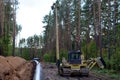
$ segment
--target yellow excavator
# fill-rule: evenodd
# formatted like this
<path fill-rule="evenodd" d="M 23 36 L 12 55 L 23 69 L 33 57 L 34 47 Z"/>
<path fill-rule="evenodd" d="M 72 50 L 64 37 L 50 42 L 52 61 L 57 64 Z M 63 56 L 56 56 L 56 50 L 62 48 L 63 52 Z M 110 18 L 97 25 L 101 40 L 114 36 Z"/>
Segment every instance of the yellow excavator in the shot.
<path fill-rule="evenodd" d="M 103 69 L 104 67 L 105 69 L 105 64 L 104 60 L 100 57 L 96 58 L 91 58 L 90 60 L 86 60 L 84 59 L 84 55 L 82 54 L 80 50 L 76 51 L 69 51 L 68 54 L 68 60 L 66 60 L 63 56 L 61 63 L 60 63 L 59 59 L 57 63 L 58 69 L 58 73 L 61 75 L 81 75 L 88 76 L 89 75 L 89 71 L 97 64 L 99 67 Z"/>

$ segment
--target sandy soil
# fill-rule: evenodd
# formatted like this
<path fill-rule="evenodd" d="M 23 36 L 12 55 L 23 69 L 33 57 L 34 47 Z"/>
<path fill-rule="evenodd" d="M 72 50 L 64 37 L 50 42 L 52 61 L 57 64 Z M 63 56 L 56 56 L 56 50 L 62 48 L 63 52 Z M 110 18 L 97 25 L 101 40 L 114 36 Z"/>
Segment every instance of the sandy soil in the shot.
<path fill-rule="evenodd" d="M 22 58 L 18 57 L 14 57 L 10 56 L 11 57 L 6 57 L 0 56 L 0 80 L 32 80 L 33 74 L 33 63 L 31 62 L 29 62 Z"/>

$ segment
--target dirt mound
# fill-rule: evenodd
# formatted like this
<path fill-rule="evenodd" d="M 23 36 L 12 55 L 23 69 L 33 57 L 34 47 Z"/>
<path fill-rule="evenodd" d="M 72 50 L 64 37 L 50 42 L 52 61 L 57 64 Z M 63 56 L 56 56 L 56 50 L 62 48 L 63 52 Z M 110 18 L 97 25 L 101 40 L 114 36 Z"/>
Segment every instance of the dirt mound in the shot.
<path fill-rule="evenodd" d="M 11 67 L 8 63 L 6 58 L 1 56 L 0 57 L 0 80 L 3 80 L 5 76 L 6 75 L 11 71 Z"/>
<path fill-rule="evenodd" d="M 11 67 L 11 68 L 16 69 L 18 68 L 16 67 L 18 67 L 26 62 L 26 60 L 22 58 L 18 57 L 14 57 L 10 56 L 11 57 L 6 57 L 6 59 L 8 63 Z"/>
<path fill-rule="evenodd" d="M 30 80 L 30 79 L 32 76 L 33 66 L 32 62 L 29 62 L 24 59 L 19 57 L 15 57 L 11 56 L 7 57 L 0 56 L 0 80 Z"/>

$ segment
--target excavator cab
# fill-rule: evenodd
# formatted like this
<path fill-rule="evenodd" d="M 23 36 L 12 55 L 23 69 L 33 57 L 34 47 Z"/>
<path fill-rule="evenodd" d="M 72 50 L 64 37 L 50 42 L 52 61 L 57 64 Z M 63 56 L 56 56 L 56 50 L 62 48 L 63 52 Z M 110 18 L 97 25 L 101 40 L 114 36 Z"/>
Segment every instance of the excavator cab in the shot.
<path fill-rule="evenodd" d="M 68 62 L 71 64 L 81 64 L 81 54 L 83 54 L 79 51 L 70 51 L 68 54 Z"/>

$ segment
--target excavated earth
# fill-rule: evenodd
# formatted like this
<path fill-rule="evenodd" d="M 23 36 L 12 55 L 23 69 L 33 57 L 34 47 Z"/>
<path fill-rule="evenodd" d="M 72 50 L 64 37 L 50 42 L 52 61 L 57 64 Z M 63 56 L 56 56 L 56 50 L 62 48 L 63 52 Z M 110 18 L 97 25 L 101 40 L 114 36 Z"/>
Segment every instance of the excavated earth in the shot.
<path fill-rule="evenodd" d="M 34 71 L 32 70 L 34 70 L 34 66 L 33 62 L 29 61 L 26 61 L 25 59 L 18 57 L 11 57 L 13 56 L 6 57 L 0 56 L 0 80 L 32 80 Z"/>

